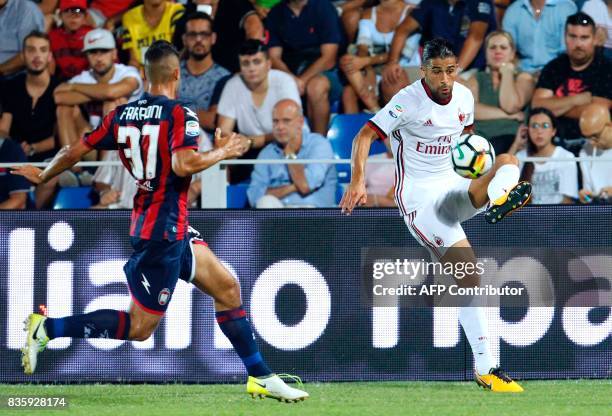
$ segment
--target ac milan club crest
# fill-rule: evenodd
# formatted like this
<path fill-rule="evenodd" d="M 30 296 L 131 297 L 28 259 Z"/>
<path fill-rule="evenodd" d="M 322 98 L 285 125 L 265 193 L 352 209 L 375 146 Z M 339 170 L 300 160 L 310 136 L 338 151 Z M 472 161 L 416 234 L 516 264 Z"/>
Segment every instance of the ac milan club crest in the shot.
<path fill-rule="evenodd" d="M 461 124 L 463 124 L 466 118 L 466 117 L 465 113 L 464 113 L 460 111 L 458 115 L 458 118 Z"/>

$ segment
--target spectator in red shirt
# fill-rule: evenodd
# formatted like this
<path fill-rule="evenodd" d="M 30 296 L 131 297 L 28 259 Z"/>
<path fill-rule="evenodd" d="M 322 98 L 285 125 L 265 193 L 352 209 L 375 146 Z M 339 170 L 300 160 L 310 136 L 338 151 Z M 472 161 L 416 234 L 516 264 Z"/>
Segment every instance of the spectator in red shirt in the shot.
<path fill-rule="evenodd" d="M 87 7 L 87 0 L 60 0 L 59 4 L 62 26 L 51 30 L 49 36 L 51 43 L 51 48 L 56 64 L 57 71 L 56 75 L 62 80 L 70 79 L 88 68 L 88 63 L 87 59 L 82 51 L 83 47 L 83 40 L 85 36 L 93 27 L 86 25 Z"/>

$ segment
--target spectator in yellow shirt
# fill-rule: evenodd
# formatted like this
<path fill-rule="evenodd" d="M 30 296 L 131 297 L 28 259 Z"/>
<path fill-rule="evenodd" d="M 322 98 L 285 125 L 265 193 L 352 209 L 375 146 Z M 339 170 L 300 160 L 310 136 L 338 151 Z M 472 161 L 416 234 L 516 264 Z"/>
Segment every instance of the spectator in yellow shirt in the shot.
<path fill-rule="evenodd" d="M 184 7 L 180 4 L 165 0 L 144 0 L 143 5 L 138 6 L 131 9 L 125 13 L 122 19 L 122 24 L 125 30 L 123 37 L 123 49 L 130 49 L 130 60 L 129 64 L 140 69 L 142 68 L 145 54 L 149 46 L 156 40 L 166 40 L 171 42 L 177 21 L 180 19 L 184 12 Z"/>

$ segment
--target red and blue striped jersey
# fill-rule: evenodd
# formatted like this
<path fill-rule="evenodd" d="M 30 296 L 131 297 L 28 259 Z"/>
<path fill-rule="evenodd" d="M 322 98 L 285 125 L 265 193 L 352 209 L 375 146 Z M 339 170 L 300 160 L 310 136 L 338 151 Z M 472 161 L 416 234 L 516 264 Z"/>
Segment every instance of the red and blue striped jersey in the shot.
<path fill-rule="evenodd" d="M 117 150 L 124 166 L 136 180 L 138 190 L 134 198 L 134 205 L 131 218 L 130 236 L 158 241 L 165 240 L 173 241 L 185 238 L 188 227 L 187 199 L 191 176 L 179 177 L 173 172 L 171 160 L 173 152 L 186 148 L 197 149 L 200 129 L 197 115 L 178 101 L 162 96 L 153 96 L 145 93 L 141 99 L 118 107 L 107 115 L 99 127 L 82 139 L 85 145 L 91 148 L 106 150 Z"/>

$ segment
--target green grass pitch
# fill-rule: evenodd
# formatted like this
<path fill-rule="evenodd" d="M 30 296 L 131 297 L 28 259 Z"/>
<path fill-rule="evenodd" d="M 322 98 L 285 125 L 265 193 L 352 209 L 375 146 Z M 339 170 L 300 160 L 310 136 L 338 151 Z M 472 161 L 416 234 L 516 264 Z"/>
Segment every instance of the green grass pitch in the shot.
<path fill-rule="evenodd" d="M 612 415 L 612 380 L 572 380 L 568 381 L 530 381 L 522 383 L 525 393 L 512 395 L 492 393 L 476 387 L 476 383 L 458 382 L 380 382 L 346 383 L 309 383 L 305 385 L 311 396 L 308 400 L 295 404 L 285 404 L 270 399 L 254 400 L 244 393 L 244 385 L 0 385 L 0 396 L 3 402 L 0 406 L 0 414 L 7 415 L 49 414 L 58 416 L 64 414 L 95 416 L 143 415 L 147 416 L 202 415 L 352 415 L 414 415 L 457 416 L 466 415 L 519 416 Z M 8 396 L 67 396 L 70 407 L 63 410 L 6 409 L 6 401 Z"/>

